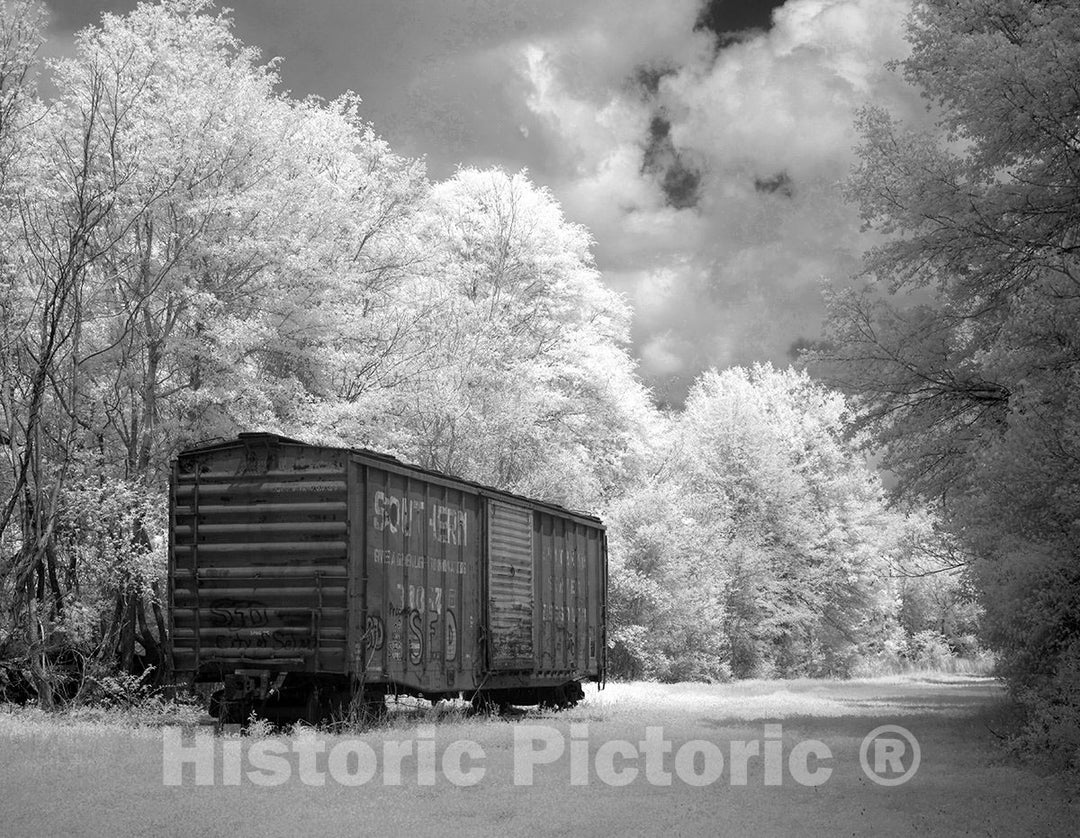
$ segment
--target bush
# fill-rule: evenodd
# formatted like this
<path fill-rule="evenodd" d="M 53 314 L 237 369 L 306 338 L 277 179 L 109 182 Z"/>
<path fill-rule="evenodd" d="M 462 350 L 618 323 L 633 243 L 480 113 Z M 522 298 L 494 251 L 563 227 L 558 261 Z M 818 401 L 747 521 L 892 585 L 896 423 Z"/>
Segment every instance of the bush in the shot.
<path fill-rule="evenodd" d="M 1012 750 L 1020 756 L 1039 759 L 1060 770 L 1069 770 L 1080 773 L 1080 641 L 1074 641 L 1060 657 L 1054 675 L 1041 684 L 1016 690 L 1016 697 L 1021 708 L 1024 720 L 1019 733 L 1011 741 Z"/>
<path fill-rule="evenodd" d="M 904 655 L 906 659 L 916 666 L 931 669 L 945 669 L 954 657 L 948 641 L 942 634 L 929 630 L 925 630 L 916 633 L 910 637 Z"/>

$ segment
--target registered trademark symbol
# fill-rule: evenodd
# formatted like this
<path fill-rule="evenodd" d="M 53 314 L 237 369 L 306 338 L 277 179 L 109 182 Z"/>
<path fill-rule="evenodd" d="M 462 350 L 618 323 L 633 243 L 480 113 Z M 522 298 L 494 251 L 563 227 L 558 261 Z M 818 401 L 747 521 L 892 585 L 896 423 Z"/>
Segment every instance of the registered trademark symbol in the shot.
<path fill-rule="evenodd" d="M 921 749 L 915 736 L 904 727 L 897 725 L 883 725 L 874 729 L 863 739 L 860 749 L 860 764 L 867 777 L 877 784 L 884 786 L 899 786 L 911 779 L 918 770 L 921 760 Z"/>

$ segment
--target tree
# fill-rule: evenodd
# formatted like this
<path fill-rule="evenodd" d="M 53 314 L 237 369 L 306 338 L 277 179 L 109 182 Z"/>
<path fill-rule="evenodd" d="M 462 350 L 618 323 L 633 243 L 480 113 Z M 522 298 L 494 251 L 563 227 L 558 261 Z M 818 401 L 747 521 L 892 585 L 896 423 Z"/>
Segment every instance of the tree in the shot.
<path fill-rule="evenodd" d="M 105 122 L 102 85 L 94 79 L 79 104 L 85 130 L 68 132 L 58 112 L 39 110 L 35 119 L 16 124 L 15 153 L 5 155 L 4 277 L 0 366 L 0 406 L 11 474 L 0 512 L 0 578 L 11 614 L 24 614 L 20 632 L 13 633 L 28 651 L 30 670 L 44 704 L 51 704 L 51 687 L 46 673 L 51 621 L 63 613 L 65 602 L 56 550 L 58 512 L 68 471 L 66 461 L 53 455 L 68 446 L 78 431 L 74 416 L 61 407 L 72 397 L 87 297 L 92 294 L 90 270 L 102 247 L 101 231 L 116 204 L 118 191 L 130 176 L 127 171 L 98 167 L 100 147 L 116 137 Z"/>
<path fill-rule="evenodd" d="M 424 239 L 428 255 L 411 286 L 415 329 L 402 346 L 408 373 L 384 402 L 382 416 L 372 420 L 372 443 L 429 467 L 577 507 L 597 508 L 633 465 L 639 429 L 650 419 L 651 406 L 626 349 L 629 312 L 624 302 L 603 285 L 592 262 L 590 237 L 582 228 L 566 221 L 551 194 L 533 185 L 524 172 L 512 176 L 498 170 L 461 169 L 452 179 L 434 186 L 426 210 Z"/>
<path fill-rule="evenodd" d="M 356 99 L 299 102 L 274 94 L 275 72 L 233 36 L 229 19 L 204 0 L 171 0 L 155 5 L 141 4 L 126 16 L 104 15 L 101 25 L 78 33 L 74 57 L 54 63 L 56 98 L 31 121 L 23 119 L 5 180 L 3 274 L 0 400 L 12 477 L 1 482 L 0 542 L 5 548 L 0 573 L 16 638 L 55 657 L 75 634 L 67 619 L 91 604 L 99 627 L 79 653 L 133 669 L 137 647 L 156 664 L 165 624 L 157 584 L 164 569 L 164 481 L 168 459 L 179 443 L 252 425 L 290 429 L 309 401 L 372 381 L 393 340 L 385 297 L 412 253 L 401 230 L 426 186 L 420 165 L 396 157 L 359 118 Z"/>
<path fill-rule="evenodd" d="M 26 254 L 14 246 L 20 225 L 19 196 L 29 175 L 26 133 L 42 115 L 34 81 L 37 51 L 41 43 L 46 13 L 36 2 L 0 2 L 0 423 L 0 444 L 5 452 L 6 467 L 0 477 L 0 593 L 32 616 L 41 603 L 54 599 L 57 587 L 55 557 L 41 546 L 43 532 L 40 510 L 47 497 L 42 490 L 42 463 L 37 443 L 40 436 L 42 407 L 48 377 L 64 344 L 63 332 L 81 245 L 73 235 L 66 267 L 51 285 L 42 285 L 36 307 L 28 304 L 18 280 Z M 45 705 L 52 703 L 42 655 L 27 655 L 28 671 Z M 35 652 L 40 651 L 39 636 L 18 638 Z M 30 362 L 19 349 L 34 346 L 39 354 Z M 0 653 L 6 657 L 11 638 L 5 638 Z"/>
<path fill-rule="evenodd" d="M 74 56 L 53 63 L 54 99 L 39 104 L 28 85 L 34 26 L 0 29 L 5 116 L 3 189 L 0 403 L 10 467 L 0 479 L 0 567 L 7 657 L 29 656 L 39 663 L 38 696 L 63 682 L 57 662 L 137 669 L 140 661 L 159 665 L 165 622 L 158 585 L 165 565 L 165 468 L 175 448 L 201 438 L 257 427 L 317 441 L 387 448 L 415 461 L 549 499 L 596 508 L 635 466 L 641 425 L 653 415 L 625 348 L 628 311 L 598 280 L 584 230 L 566 222 L 552 197 L 520 176 L 466 170 L 432 189 L 419 163 L 396 156 L 363 120 L 353 94 L 329 103 L 277 95 L 275 69 L 234 37 L 230 19 L 207 0 L 167 0 L 103 19 L 76 36 Z"/>
<path fill-rule="evenodd" d="M 1080 8 L 1065 0 L 932 0 L 917 5 L 908 24 L 913 53 L 901 66 L 907 80 L 923 90 L 937 119 L 937 132 L 910 132 L 879 109 L 864 110 L 858 124 L 863 139 L 849 189 L 867 225 L 885 237 L 866 257 L 867 289 L 835 296 L 829 348 L 816 355 L 831 381 L 859 397 L 865 424 L 884 446 L 885 464 L 898 474 L 902 493 L 936 499 L 950 528 L 976 558 L 972 570 L 987 611 L 986 632 L 1015 688 L 1040 692 L 1075 722 L 1078 716 L 1076 685 L 1080 677 L 1080 570 L 1075 522 L 1080 512 L 1074 487 L 1080 477 L 1077 385 L 1080 372 L 1080 265 L 1077 261 L 1080 155 L 1077 137 L 1080 91 Z"/>
<path fill-rule="evenodd" d="M 5 196 L 9 169 L 20 148 L 21 135 L 41 110 L 36 96 L 35 71 L 38 50 L 43 40 L 43 32 L 46 20 L 45 8 L 33 0 L 0 0 L 0 196 Z"/>
<path fill-rule="evenodd" d="M 706 372 L 692 387 L 683 414 L 673 418 L 670 434 L 646 483 L 615 507 L 612 530 L 614 613 L 633 622 L 617 627 L 618 655 L 659 677 L 847 674 L 859 662 L 881 652 L 896 630 L 895 596 L 889 585 L 889 561 L 901 550 L 896 516 L 885 509 L 880 485 L 846 438 L 846 408 L 843 398 L 813 383 L 806 374 L 763 367 Z M 647 660 L 636 638 L 645 632 L 663 653 L 661 661 Z M 669 598 L 680 604 L 674 614 L 663 613 Z"/>
<path fill-rule="evenodd" d="M 689 493 L 682 481 L 678 415 L 658 414 L 650 430 L 645 467 L 626 482 L 621 493 L 609 506 L 606 516 L 609 529 L 609 637 L 611 669 L 622 677 L 659 679 L 663 681 L 726 680 L 733 674 L 725 629 L 724 589 L 728 578 L 719 560 L 729 521 L 722 510 L 701 508 L 709 499 Z"/>

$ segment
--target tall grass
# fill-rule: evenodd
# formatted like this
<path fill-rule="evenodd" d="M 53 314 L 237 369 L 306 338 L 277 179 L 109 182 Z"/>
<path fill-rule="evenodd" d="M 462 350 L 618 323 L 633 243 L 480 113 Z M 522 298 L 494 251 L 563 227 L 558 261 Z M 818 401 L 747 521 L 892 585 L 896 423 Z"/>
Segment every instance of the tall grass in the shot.
<path fill-rule="evenodd" d="M 986 676 L 995 676 L 996 659 L 991 652 L 980 652 L 974 656 L 945 656 L 914 660 L 894 655 L 886 655 L 864 659 L 854 666 L 851 673 L 851 678 L 869 678 L 898 675 L 935 673 L 959 675 Z"/>

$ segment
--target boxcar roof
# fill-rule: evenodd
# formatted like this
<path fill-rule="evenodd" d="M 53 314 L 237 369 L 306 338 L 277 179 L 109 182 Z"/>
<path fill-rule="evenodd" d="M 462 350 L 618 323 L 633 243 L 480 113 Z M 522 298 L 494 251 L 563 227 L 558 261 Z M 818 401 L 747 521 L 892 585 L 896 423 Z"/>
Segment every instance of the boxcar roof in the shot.
<path fill-rule="evenodd" d="M 402 461 L 394 456 L 368 449 L 309 443 L 268 432 L 242 432 L 235 438 L 209 440 L 178 452 L 177 458 L 188 455 L 195 455 L 233 448 L 239 444 L 262 441 L 267 443 L 295 445 L 308 448 L 320 448 L 344 451 L 367 460 L 386 465 L 399 470 L 405 470 L 441 482 L 448 482 L 458 486 L 466 486 L 481 494 L 512 500 L 540 509 L 545 509 L 560 515 L 578 518 L 601 529 L 605 528 L 600 518 L 589 513 L 569 509 L 557 504 L 523 496 L 476 482 Z"/>

